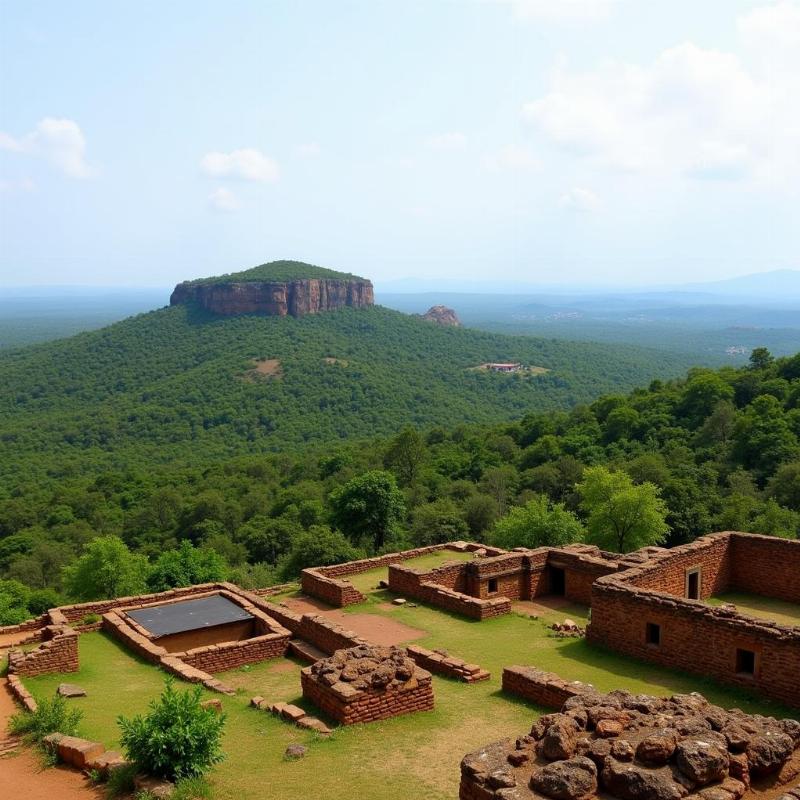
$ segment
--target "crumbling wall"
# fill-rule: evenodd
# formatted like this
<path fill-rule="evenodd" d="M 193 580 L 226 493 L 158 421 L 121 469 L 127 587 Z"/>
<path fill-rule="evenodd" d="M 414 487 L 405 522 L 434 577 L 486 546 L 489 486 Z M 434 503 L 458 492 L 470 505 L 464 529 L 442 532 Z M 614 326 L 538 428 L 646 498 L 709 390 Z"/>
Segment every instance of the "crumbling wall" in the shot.
<path fill-rule="evenodd" d="M 515 695 L 535 704 L 547 708 L 561 709 L 570 698 L 580 695 L 595 693 L 594 687 L 589 684 L 577 681 L 567 681 L 554 674 L 531 667 L 519 666 L 504 667 L 502 678 L 502 688 L 504 692 Z"/>
<path fill-rule="evenodd" d="M 16 650 L 10 650 L 8 668 L 9 672 L 28 677 L 49 673 L 74 672 L 79 669 L 78 640 L 78 633 L 67 626 L 61 625 L 51 625 L 43 629 L 43 641 L 35 648 L 27 652 Z"/>

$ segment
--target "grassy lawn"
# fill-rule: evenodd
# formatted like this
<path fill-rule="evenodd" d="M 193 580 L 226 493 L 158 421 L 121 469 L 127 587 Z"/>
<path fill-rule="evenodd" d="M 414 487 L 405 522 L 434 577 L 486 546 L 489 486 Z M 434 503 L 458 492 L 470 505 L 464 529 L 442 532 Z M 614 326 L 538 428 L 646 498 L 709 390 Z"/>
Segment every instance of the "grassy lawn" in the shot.
<path fill-rule="evenodd" d="M 720 605 L 724 603 L 734 603 L 740 612 L 756 617 L 768 619 L 784 625 L 795 626 L 800 626 L 800 605 L 759 595 L 739 592 L 725 592 L 711 598 L 707 602 L 712 605 Z"/>
<path fill-rule="evenodd" d="M 401 562 L 404 566 L 408 566 L 417 569 L 430 569 L 448 562 L 459 562 L 470 561 L 474 559 L 474 554 L 445 550 L 431 553 Z M 388 567 L 379 567 L 365 572 L 343 577 L 349 581 L 360 591 L 365 594 L 373 590 L 380 580 L 388 580 Z"/>
<path fill-rule="evenodd" d="M 367 602 L 350 610 L 387 616 L 428 632 L 421 645 L 443 648 L 492 670 L 491 681 L 469 685 L 434 677 L 436 710 L 369 725 L 337 729 L 332 739 L 324 740 L 247 706 L 250 697 L 259 694 L 272 701 L 291 701 L 313 710 L 301 700 L 298 662 L 280 659 L 224 673 L 220 677 L 238 690 L 235 697 L 221 697 L 228 717 L 224 743 L 227 759 L 213 774 L 216 800 L 280 800 L 289 797 L 357 798 L 361 800 L 401 800 L 422 796 L 436 800 L 451 800 L 457 793 L 460 758 L 467 752 L 493 740 L 526 732 L 541 710 L 500 693 L 501 667 L 513 664 L 529 664 L 556 672 L 565 678 L 589 681 L 602 690 L 621 688 L 660 695 L 699 690 L 717 704 L 765 714 L 790 715 L 786 710 L 747 694 L 723 688 L 700 679 L 632 661 L 588 646 L 584 641 L 551 637 L 545 625 L 563 619 L 567 609 L 559 609 L 536 620 L 516 613 L 479 624 L 426 606 L 386 607 L 387 592 L 372 592 Z M 77 683 L 89 691 L 89 697 L 74 701 L 84 709 L 82 733 L 112 746 L 117 740 L 116 715 L 141 712 L 162 687 L 163 673 L 141 661 L 100 632 L 80 637 L 81 672 L 67 676 L 44 676 L 25 680 L 36 696 L 51 694 L 62 679 Z M 283 760 L 285 746 L 295 742 L 309 746 L 308 756 L 297 762 Z M 570 606 L 568 615 L 581 624 L 586 621 L 585 609 Z"/>

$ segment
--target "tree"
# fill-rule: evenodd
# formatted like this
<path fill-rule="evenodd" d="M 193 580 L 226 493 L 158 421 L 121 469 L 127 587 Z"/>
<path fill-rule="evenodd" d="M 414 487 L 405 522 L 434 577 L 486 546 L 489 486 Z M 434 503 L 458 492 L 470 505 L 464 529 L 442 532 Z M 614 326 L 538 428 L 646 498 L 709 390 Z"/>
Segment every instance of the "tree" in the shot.
<path fill-rule="evenodd" d="M 732 401 L 734 397 L 734 389 L 721 375 L 710 370 L 698 370 L 692 372 L 684 390 L 680 411 L 687 419 L 691 427 L 698 427 L 721 401 Z"/>
<path fill-rule="evenodd" d="M 770 480 L 768 486 L 768 492 L 779 504 L 795 511 L 800 511 L 800 460 L 794 462 L 782 464 Z"/>
<path fill-rule="evenodd" d="M 792 460 L 800 454 L 797 437 L 791 429 L 779 401 L 771 395 L 759 395 L 747 408 L 736 426 L 734 453 L 746 469 L 751 469 L 760 480 L 771 476 L 782 462 Z"/>
<path fill-rule="evenodd" d="M 155 593 L 174 588 L 225 580 L 227 576 L 227 565 L 221 556 L 214 550 L 195 547 L 185 539 L 177 550 L 170 550 L 161 554 L 153 565 L 147 578 L 148 588 Z"/>
<path fill-rule="evenodd" d="M 749 358 L 749 368 L 755 370 L 765 370 L 774 363 L 774 358 L 770 352 L 766 347 L 760 347 L 753 349 Z"/>
<path fill-rule="evenodd" d="M 384 464 L 386 468 L 394 470 L 403 486 L 413 483 L 418 473 L 419 467 L 425 455 L 425 443 L 417 430 L 410 426 L 403 429 L 395 438 L 391 440 L 384 456 Z"/>
<path fill-rule="evenodd" d="M 119 717 L 118 722 L 121 729 L 120 741 L 128 759 L 144 773 L 169 780 L 202 776 L 213 766 L 222 761 L 221 739 L 226 717 L 213 709 L 202 707 L 202 691 L 200 687 L 180 692 L 175 689 L 174 678 L 168 676 L 163 693 L 158 700 L 151 701 L 149 713 L 131 718 Z"/>
<path fill-rule="evenodd" d="M 506 516 L 497 521 L 490 535 L 490 541 L 497 546 L 508 549 L 521 546 L 531 548 L 546 546 L 557 547 L 583 540 L 585 532 L 580 521 L 560 503 L 551 504 L 545 496 L 541 495 L 528 501 L 525 505 L 512 508 Z"/>
<path fill-rule="evenodd" d="M 281 557 L 290 551 L 293 543 L 304 531 L 304 527 L 298 522 L 284 518 L 272 518 L 262 515 L 257 515 L 251 519 L 240 528 L 238 532 L 239 537 L 244 541 L 251 562 L 264 562 L 272 564 L 276 564 Z"/>
<path fill-rule="evenodd" d="M 424 546 L 463 539 L 467 533 L 467 525 L 454 503 L 450 500 L 445 498 L 421 505 L 416 508 L 413 515 L 412 532 L 412 538 L 415 546 Z"/>
<path fill-rule="evenodd" d="M 109 598 L 142 593 L 146 588 L 145 578 L 147 569 L 147 559 L 143 556 L 131 553 L 123 541 L 115 536 L 104 536 L 93 540 L 88 545 L 85 552 L 75 563 L 64 568 L 64 583 L 67 593 L 72 597 L 81 601 Z"/>
<path fill-rule="evenodd" d="M 465 500 L 463 510 L 465 520 L 471 535 L 480 538 L 484 532 L 491 527 L 497 518 L 499 513 L 496 501 L 487 495 L 477 494 Z"/>
<path fill-rule="evenodd" d="M 304 568 L 316 566 L 325 566 L 357 559 L 364 556 L 364 552 L 356 549 L 348 539 L 338 531 L 333 531 L 326 526 L 315 526 L 297 537 L 286 561 L 282 566 L 282 573 L 286 579 L 296 578 Z"/>
<path fill-rule="evenodd" d="M 15 580 L 0 580 L 0 625 L 10 625 L 17 624 L 30 617 L 27 605 L 30 598 L 30 590 L 23 584 Z"/>
<path fill-rule="evenodd" d="M 405 514 L 405 501 L 393 475 L 387 472 L 374 470 L 354 478 L 332 493 L 330 498 L 333 523 L 355 543 L 367 542 L 377 551 L 382 547 L 393 530 Z"/>
<path fill-rule="evenodd" d="M 635 486 L 630 477 L 625 472 L 613 472 L 602 466 L 596 466 L 585 469 L 582 482 L 577 486 L 581 501 L 581 507 L 587 516 L 588 541 L 604 549 L 622 553 L 663 542 L 670 529 L 665 520 L 667 509 L 656 486 L 647 482 Z"/>

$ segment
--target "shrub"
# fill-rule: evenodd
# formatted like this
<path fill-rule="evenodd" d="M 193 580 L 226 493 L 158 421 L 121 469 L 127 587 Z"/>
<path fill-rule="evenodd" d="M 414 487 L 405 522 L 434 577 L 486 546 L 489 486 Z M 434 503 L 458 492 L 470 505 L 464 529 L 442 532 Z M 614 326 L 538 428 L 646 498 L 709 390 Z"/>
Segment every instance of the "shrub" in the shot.
<path fill-rule="evenodd" d="M 136 764 L 140 770 L 154 776 L 172 780 L 202 776 L 210 768 L 224 759 L 220 744 L 225 717 L 201 706 L 201 688 L 180 692 L 175 689 L 174 679 L 170 677 L 160 698 L 151 702 L 149 714 L 131 718 L 119 717 L 118 722 L 122 731 L 120 741 L 128 759 Z"/>
<path fill-rule="evenodd" d="M 40 702 L 36 711 L 32 712 L 23 712 L 13 715 L 10 721 L 9 726 L 11 733 L 24 735 L 27 741 L 40 743 L 47 734 L 57 732 L 71 736 L 75 736 L 83 712 L 74 708 L 68 708 L 65 698 L 57 696 L 51 699 L 46 699 Z"/>
<path fill-rule="evenodd" d="M 106 786 L 106 797 L 111 798 L 131 795 L 134 790 L 134 780 L 137 772 L 137 768 L 135 764 L 125 764 L 109 771 Z"/>

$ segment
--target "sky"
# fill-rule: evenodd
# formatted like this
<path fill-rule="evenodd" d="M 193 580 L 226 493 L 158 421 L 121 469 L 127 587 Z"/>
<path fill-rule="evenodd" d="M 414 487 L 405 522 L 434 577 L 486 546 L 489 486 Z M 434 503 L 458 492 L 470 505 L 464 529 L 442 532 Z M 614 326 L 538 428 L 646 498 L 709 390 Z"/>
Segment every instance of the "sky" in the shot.
<path fill-rule="evenodd" d="M 238 0 L 113 3 L 90 0 L 0 0 L 0 286 L 39 285 L 167 286 L 184 279 L 234 271 L 285 257 L 366 275 L 378 283 L 407 278 L 510 281 L 580 285 L 677 283 L 800 266 L 800 0 Z"/>

